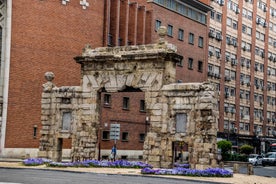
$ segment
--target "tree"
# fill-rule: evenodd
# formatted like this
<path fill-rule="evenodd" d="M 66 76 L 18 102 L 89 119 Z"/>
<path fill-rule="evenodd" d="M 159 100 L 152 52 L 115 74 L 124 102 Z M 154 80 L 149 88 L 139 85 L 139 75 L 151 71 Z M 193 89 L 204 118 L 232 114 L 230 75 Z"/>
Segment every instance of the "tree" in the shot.
<path fill-rule="evenodd" d="M 254 148 L 252 146 L 245 144 L 240 147 L 240 152 L 245 154 L 248 155 L 253 152 Z"/>
<path fill-rule="evenodd" d="M 230 141 L 224 140 L 219 141 L 217 142 L 218 148 L 222 149 L 221 150 L 222 155 L 223 155 L 229 151 L 229 149 L 230 151 L 232 147 L 232 143 Z"/>

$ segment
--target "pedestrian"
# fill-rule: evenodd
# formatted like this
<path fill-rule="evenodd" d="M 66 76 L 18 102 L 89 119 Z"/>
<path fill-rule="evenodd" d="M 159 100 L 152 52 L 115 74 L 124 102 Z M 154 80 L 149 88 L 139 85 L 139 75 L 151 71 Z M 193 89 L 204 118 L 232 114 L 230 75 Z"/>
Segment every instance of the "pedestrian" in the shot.
<path fill-rule="evenodd" d="M 111 160 L 114 161 L 116 160 L 116 153 L 117 151 L 116 144 L 112 147 L 111 152 Z"/>

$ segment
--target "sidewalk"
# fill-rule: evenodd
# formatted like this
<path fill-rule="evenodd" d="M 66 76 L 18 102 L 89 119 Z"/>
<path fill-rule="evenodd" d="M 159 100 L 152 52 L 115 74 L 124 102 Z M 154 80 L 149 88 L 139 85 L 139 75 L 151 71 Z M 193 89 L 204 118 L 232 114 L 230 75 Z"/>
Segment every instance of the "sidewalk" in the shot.
<path fill-rule="evenodd" d="M 140 169 L 136 169 L 114 168 L 64 168 L 46 167 L 45 165 L 41 166 L 25 166 L 18 160 L 14 159 L 10 159 L 6 161 L 0 159 L 0 168 L 22 168 L 22 169 L 26 168 L 33 169 L 54 170 L 60 171 L 77 172 L 88 172 L 92 173 L 113 174 L 128 175 L 143 176 L 140 172 Z M 184 176 L 162 175 L 145 175 L 145 176 L 158 177 L 171 178 L 187 180 L 205 181 L 219 183 L 243 184 L 269 184 L 276 183 L 276 179 L 275 178 L 271 178 L 252 175 L 238 174 L 233 174 L 235 175 L 231 178 L 226 178 L 204 177 L 190 177 Z"/>

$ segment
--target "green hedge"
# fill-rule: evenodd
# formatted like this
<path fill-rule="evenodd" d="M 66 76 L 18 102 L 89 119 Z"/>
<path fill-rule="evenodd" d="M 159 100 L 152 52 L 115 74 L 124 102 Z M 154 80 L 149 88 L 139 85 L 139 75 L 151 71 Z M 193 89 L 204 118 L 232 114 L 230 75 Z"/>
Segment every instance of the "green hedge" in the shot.
<path fill-rule="evenodd" d="M 248 157 L 246 155 L 234 154 L 224 153 L 226 154 L 222 154 L 223 161 L 237 161 L 246 162 L 248 161 Z"/>

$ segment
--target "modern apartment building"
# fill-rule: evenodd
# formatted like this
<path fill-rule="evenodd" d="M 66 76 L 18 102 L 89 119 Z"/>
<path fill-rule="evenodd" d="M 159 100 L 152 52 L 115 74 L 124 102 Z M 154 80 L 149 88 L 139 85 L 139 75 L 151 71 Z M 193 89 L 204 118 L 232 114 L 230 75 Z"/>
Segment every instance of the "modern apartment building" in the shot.
<path fill-rule="evenodd" d="M 257 153 L 266 152 L 270 142 L 276 141 L 276 116 L 275 111 L 276 93 L 276 52 L 275 54 L 276 42 L 275 38 L 276 32 L 276 0 L 241 0 L 211 0 L 210 4 L 213 8 L 210 14 L 208 60 L 208 79 L 215 83 L 220 94 L 219 107 L 220 116 L 218 137 L 230 140 L 236 148 L 244 144 L 249 144 L 254 146 Z"/>

